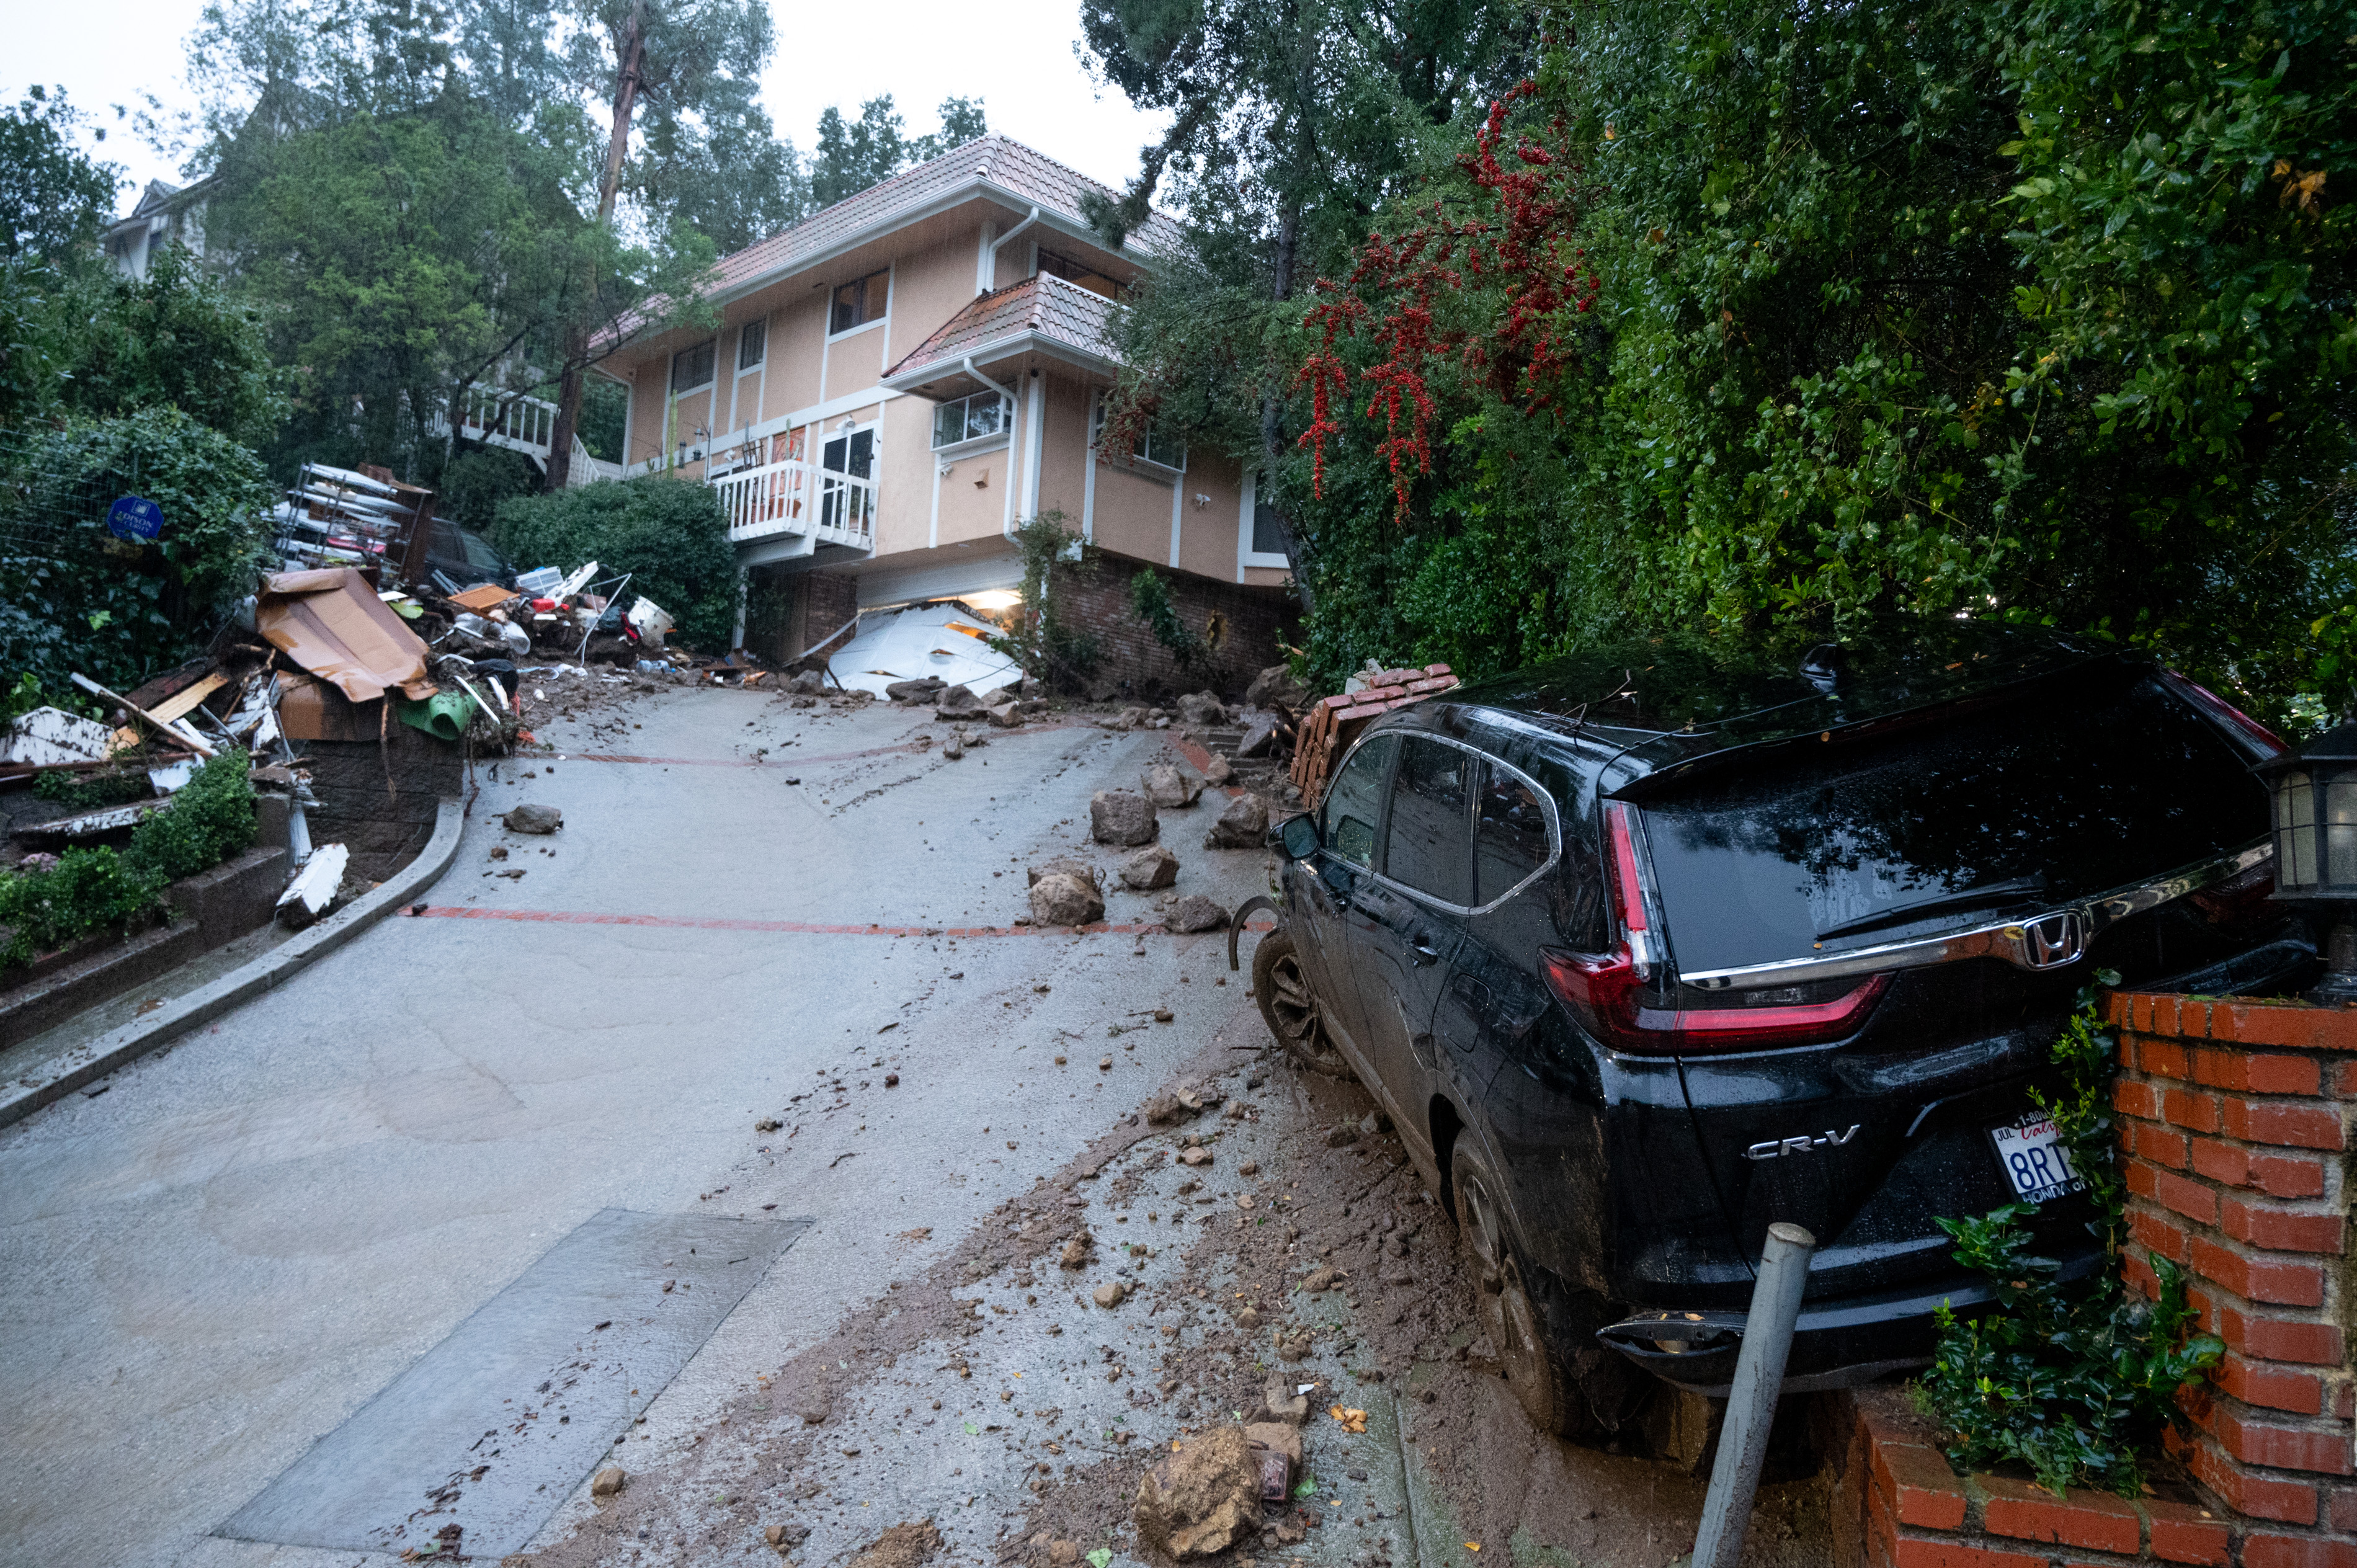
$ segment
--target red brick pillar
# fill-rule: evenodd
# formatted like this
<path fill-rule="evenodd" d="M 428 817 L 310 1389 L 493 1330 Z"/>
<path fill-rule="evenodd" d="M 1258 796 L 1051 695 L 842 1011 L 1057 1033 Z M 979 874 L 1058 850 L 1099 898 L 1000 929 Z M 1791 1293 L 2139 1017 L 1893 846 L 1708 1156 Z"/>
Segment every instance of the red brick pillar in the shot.
<path fill-rule="evenodd" d="M 2140 1251 L 2145 1247 L 2182 1265 L 2203 1326 L 2230 1348 L 2209 1386 L 2181 1400 L 2199 1429 L 2183 1457 L 2206 1491 L 2250 1522 L 2236 1532 L 2242 1568 L 2357 1568 L 2357 1464 L 2349 1331 L 2357 1296 L 2344 1263 L 2349 1101 L 2357 1096 L 2357 1011 L 2196 999 L 2175 995 L 2120 994 L 2112 998 L 2112 1022 L 2119 1027 L 2122 1070 L 2115 1091 L 2134 1254 L 2126 1270 L 2130 1285 L 2151 1295 L 2158 1284 Z"/>

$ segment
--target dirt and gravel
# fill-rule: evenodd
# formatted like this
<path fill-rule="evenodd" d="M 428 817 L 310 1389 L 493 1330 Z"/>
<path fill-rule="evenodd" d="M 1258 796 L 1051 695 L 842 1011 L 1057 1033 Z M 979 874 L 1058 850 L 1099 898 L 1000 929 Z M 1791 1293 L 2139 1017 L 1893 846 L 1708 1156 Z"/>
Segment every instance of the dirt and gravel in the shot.
<path fill-rule="evenodd" d="M 1690 1550 L 1705 1483 L 1695 1473 L 1707 1410 L 1669 1395 L 1650 1431 L 1658 1456 L 1604 1453 L 1537 1437 L 1500 1377 L 1456 1261 L 1456 1231 L 1359 1087 L 1298 1072 L 1270 1050 L 1256 1011 L 1244 1004 L 1155 1094 L 1051 1177 L 1002 1206 L 953 1251 L 782 1366 L 759 1371 L 716 1422 L 668 1454 L 633 1456 L 648 1472 L 527 1561 L 536 1565 L 713 1562 L 751 1545 L 798 1563 L 1168 1563 L 1133 1527 L 1132 1505 L 1147 1467 L 1197 1434 L 1265 1415 L 1266 1400 L 1307 1388 L 1304 1457 L 1293 1498 L 1216 1563 L 1604 1564 L 1662 1568 Z M 1764 1488 L 1745 1561 L 1766 1568 L 1828 1562 L 1825 1487 L 1804 1475 Z"/>

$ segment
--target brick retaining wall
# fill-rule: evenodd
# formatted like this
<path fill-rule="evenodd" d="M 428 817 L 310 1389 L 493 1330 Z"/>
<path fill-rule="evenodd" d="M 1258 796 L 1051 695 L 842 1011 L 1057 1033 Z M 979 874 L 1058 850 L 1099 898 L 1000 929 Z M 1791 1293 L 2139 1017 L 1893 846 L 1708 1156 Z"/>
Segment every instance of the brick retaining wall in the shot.
<path fill-rule="evenodd" d="M 2063 1500 L 2007 1477 L 1956 1477 L 1899 1389 L 1857 1391 L 1833 1436 L 1838 1558 L 1844 1568 L 2030 1568 L 2048 1563 L 2178 1563 L 2250 1568 L 2357 1568 L 2357 1380 L 2352 1380 L 2349 1329 L 2357 1297 L 2346 1266 L 2348 1106 L 2357 1096 L 2357 1011 L 2149 994 L 2114 996 L 2110 1021 L 2119 1029 L 2121 1070 L 2115 1091 L 2132 1241 L 2125 1277 L 2149 1297 L 2158 1288 L 2145 1249 L 2180 1263 L 2203 1327 L 2225 1340 L 2229 1353 L 2203 1386 L 2179 1398 L 2194 1427 L 2190 1439 L 2171 1440 L 2193 1483 L 2187 1497 L 2127 1500 L 2075 1489 Z"/>

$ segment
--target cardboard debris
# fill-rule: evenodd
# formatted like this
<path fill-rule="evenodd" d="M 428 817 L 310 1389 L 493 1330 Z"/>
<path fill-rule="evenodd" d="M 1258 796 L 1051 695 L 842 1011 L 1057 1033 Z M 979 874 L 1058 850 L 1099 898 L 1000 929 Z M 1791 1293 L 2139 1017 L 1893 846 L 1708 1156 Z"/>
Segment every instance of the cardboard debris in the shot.
<path fill-rule="evenodd" d="M 360 573 L 348 567 L 265 575 L 255 612 L 257 632 L 304 669 L 330 682 L 355 703 L 377 700 L 392 687 L 418 701 L 432 695 L 437 689 L 426 671 L 427 647 L 376 595 Z"/>
<path fill-rule="evenodd" d="M 382 710 L 372 704 L 364 709 L 344 698 L 339 691 L 296 671 L 279 671 L 277 677 L 281 689 L 277 708 L 277 725 L 287 739 L 295 741 L 361 741 L 380 739 Z"/>

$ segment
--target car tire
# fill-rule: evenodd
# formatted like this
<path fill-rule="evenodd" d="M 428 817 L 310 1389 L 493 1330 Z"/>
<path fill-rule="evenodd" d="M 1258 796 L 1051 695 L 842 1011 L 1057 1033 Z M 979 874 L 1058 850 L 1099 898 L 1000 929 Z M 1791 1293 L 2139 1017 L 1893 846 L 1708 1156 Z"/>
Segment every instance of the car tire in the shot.
<path fill-rule="evenodd" d="M 1281 928 L 1260 940 L 1253 959 L 1254 994 L 1267 1027 L 1295 1062 L 1308 1069 L 1344 1079 L 1353 1076 L 1351 1068 L 1337 1047 L 1292 936 Z"/>

